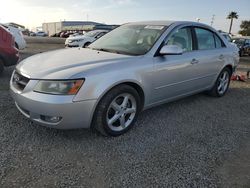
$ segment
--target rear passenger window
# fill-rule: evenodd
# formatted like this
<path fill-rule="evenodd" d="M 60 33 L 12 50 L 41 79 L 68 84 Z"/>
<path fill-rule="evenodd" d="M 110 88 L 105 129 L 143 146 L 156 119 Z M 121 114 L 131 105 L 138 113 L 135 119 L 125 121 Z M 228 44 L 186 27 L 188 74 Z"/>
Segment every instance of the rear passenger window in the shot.
<path fill-rule="evenodd" d="M 225 46 L 224 44 L 219 37 L 215 34 L 214 35 L 214 36 L 216 48 L 221 48 Z"/>
<path fill-rule="evenodd" d="M 197 37 L 198 49 L 200 50 L 204 50 L 215 49 L 215 43 L 214 36 L 213 32 L 210 31 L 205 29 L 199 28 L 195 28 L 195 32 Z"/>

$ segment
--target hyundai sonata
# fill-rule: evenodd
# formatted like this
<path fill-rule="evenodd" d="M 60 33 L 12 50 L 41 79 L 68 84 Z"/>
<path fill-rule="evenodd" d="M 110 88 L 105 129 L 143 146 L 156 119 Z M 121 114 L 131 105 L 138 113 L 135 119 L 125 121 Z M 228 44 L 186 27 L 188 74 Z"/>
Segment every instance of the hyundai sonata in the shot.
<path fill-rule="evenodd" d="M 213 96 L 222 97 L 228 90 L 231 75 L 234 71 L 239 61 L 238 50 L 210 26 L 195 22 L 167 21 L 153 21 L 151 22 L 144 22 L 130 23 L 123 25 L 100 38 L 85 49 L 81 48 L 65 49 L 39 54 L 26 59 L 19 63 L 14 71 L 10 82 L 11 92 L 18 110 L 25 116 L 38 123 L 50 127 L 60 129 L 93 128 L 105 135 L 118 136 L 129 130 L 134 124 L 140 111 L 160 104 L 197 93 L 206 91 Z"/>

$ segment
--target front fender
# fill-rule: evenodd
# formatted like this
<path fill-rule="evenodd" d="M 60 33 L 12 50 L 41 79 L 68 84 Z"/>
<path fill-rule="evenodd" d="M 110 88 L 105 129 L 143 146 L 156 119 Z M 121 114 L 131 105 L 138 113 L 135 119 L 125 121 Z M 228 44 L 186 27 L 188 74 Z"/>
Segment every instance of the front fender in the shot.
<path fill-rule="evenodd" d="M 92 76 L 91 78 L 85 78 L 85 82 L 81 89 L 79 91 L 77 95 L 75 96 L 74 101 L 95 100 L 99 101 L 109 90 L 118 85 L 127 82 L 136 84 L 141 87 L 144 92 L 143 84 L 143 80 L 139 77 L 141 76 L 131 73 L 127 74 L 118 74 L 106 75 L 108 74 Z"/>

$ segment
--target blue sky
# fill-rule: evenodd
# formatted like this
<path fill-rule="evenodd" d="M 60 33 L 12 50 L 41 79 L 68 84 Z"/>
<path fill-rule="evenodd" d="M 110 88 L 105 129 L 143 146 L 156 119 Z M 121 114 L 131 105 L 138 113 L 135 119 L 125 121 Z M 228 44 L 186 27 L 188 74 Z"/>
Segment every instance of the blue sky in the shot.
<path fill-rule="evenodd" d="M 208 1 L 190 0 L 173 0 L 169 1 L 165 0 L 115 0 L 68 0 L 9 0 L 0 6 L 0 22 L 15 22 L 23 24 L 29 28 L 33 28 L 37 26 L 41 26 L 43 22 L 50 22 L 64 20 L 84 20 L 88 19 L 93 21 L 110 24 L 120 24 L 133 21 L 154 20 L 188 20 L 195 21 L 198 17 L 203 23 L 210 24 L 213 13 L 215 16 L 214 27 L 217 29 L 221 29 L 227 31 L 229 26 L 229 20 L 225 20 L 227 15 L 230 11 L 236 11 L 239 15 L 239 19 L 235 21 L 233 28 L 233 33 L 238 31 L 241 20 L 250 20 L 250 0 L 212 0 Z"/>

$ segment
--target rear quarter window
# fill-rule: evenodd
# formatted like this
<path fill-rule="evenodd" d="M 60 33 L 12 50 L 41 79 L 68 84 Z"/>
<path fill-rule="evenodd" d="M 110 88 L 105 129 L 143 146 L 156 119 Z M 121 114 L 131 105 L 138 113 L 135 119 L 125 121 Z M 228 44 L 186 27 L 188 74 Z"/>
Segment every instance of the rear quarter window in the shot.
<path fill-rule="evenodd" d="M 223 41 L 221 40 L 219 36 L 216 36 L 218 35 L 214 33 L 214 36 L 216 48 L 221 48 L 225 47 L 225 45 Z"/>
<path fill-rule="evenodd" d="M 215 49 L 216 47 L 214 37 L 214 33 L 206 29 L 200 28 L 195 28 L 195 31 L 197 39 L 198 50 L 204 50 Z"/>

